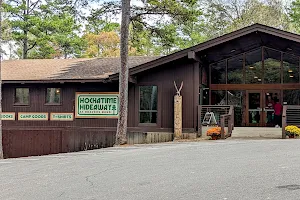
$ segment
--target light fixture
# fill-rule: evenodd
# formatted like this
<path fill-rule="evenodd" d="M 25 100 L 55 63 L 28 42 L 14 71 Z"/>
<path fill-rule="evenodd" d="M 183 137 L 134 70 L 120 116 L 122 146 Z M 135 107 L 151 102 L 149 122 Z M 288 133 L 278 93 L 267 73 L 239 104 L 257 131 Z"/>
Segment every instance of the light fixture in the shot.
<path fill-rule="evenodd" d="M 250 66 L 249 69 L 254 69 L 254 67 L 252 66 Z"/>
<path fill-rule="evenodd" d="M 291 75 L 288 77 L 292 78 L 295 76 Z"/>
<path fill-rule="evenodd" d="M 58 89 L 57 88 L 56 93 L 60 93 L 60 89 Z"/>
<path fill-rule="evenodd" d="M 287 71 L 290 73 L 294 72 L 290 69 Z"/>
<path fill-rule="evenodd" d="M 259 83 L 261 80 L 262 79 L 258 79 Z"/>
<path fill-rule="evenodd" d="M 254 76 L 254 79 L 258 79 L 258 77 L 256 76 Z"/>

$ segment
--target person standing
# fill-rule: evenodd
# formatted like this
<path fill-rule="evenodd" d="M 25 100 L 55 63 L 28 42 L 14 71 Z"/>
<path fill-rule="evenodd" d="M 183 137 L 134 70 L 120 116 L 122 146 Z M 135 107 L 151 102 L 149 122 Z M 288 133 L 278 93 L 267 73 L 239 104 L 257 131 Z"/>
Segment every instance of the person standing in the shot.
<path fill-rule="evenodd" d="M 274 101 L 275 101 L 274 110 L 274 116 L 275 126 L 276 124 L 275 128 L 278 128 L 282 126 L 282 111 L 283 107 L 277 98 L 275 98 Z"/>

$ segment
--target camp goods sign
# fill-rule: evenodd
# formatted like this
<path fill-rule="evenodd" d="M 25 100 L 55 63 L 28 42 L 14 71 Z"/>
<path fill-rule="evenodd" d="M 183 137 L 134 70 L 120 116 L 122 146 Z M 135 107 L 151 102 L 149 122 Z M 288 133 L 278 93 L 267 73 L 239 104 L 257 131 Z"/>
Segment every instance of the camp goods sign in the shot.
<path fill-rule="evenodd" d="M 119 114 L 119 93 L 76 93 L 75 110 L 75 117 L 78 118 L 117 118 Z"/>

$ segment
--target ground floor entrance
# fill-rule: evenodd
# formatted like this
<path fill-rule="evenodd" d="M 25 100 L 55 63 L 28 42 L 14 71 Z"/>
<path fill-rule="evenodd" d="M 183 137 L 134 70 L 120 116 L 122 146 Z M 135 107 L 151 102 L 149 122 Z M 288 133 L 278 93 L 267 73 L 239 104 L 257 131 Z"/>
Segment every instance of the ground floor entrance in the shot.
<path fill-rule="evenodd" d="M 245 125 L 248 126 L 252 126 L 271 127 L 276 125 L 275 123 L 274 110 L 274 106 L 277 100 L 280 104 L 282 102 L 281 97 L 280 90 L 247 90 L 246 93 L 246 109 L 244 115 L 245 113 Z"/>
<path fill-rule="evenodd" d="M 274 109 L 275 101 L 278 100 L 281 105 L 300 105 L 300 89 L 293 89 L 291 88 L 283 89 L 282 86 L 265 85 L 261 85 L 261 89 L 257 86 L 242 86 L 234 88 L 235 89 L 231 88 L 226 85 L 226 89 L 219 88 L 210 90 L 210 87 L 206 92 L 204 89 L 203 103 L 202 105 L 220 106 L 225 105 L 234 105 L 234 121 L 235 127 L 275 127 L 276 123 L 275 122 Z M 216 110 L 215 116 L 224 114 L 222 110 L 218 111 Z M 244 87 L 246 89 L 241 89 Z"/>

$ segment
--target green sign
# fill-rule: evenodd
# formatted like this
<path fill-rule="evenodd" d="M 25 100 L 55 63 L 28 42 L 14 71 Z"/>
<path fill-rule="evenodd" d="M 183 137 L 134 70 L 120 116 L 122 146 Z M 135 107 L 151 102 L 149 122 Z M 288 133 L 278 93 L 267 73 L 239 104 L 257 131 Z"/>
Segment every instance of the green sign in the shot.
<path fill-rule="evenodd" d="M 73 121 L 74 118 L 73 113 L 50 113 L 50 120 L 55 121 Z"/>
<path fill-rule="evenodd" d="M 48 120 L 48 113 L 31 113 L 19 112 L 18 115 L 18 120 Z"/>
<path fill-rule="evenodd" d="M 15 120 L 15 113 L 13 112 L 2 112 L 0 115 L 1 120 Z"/>
<path fill-rule="evenodd" d="M 76 93 L 75 114 L 76 118 L 117 118 L 119 114 L 119 94 L 117 93 Z"/>

